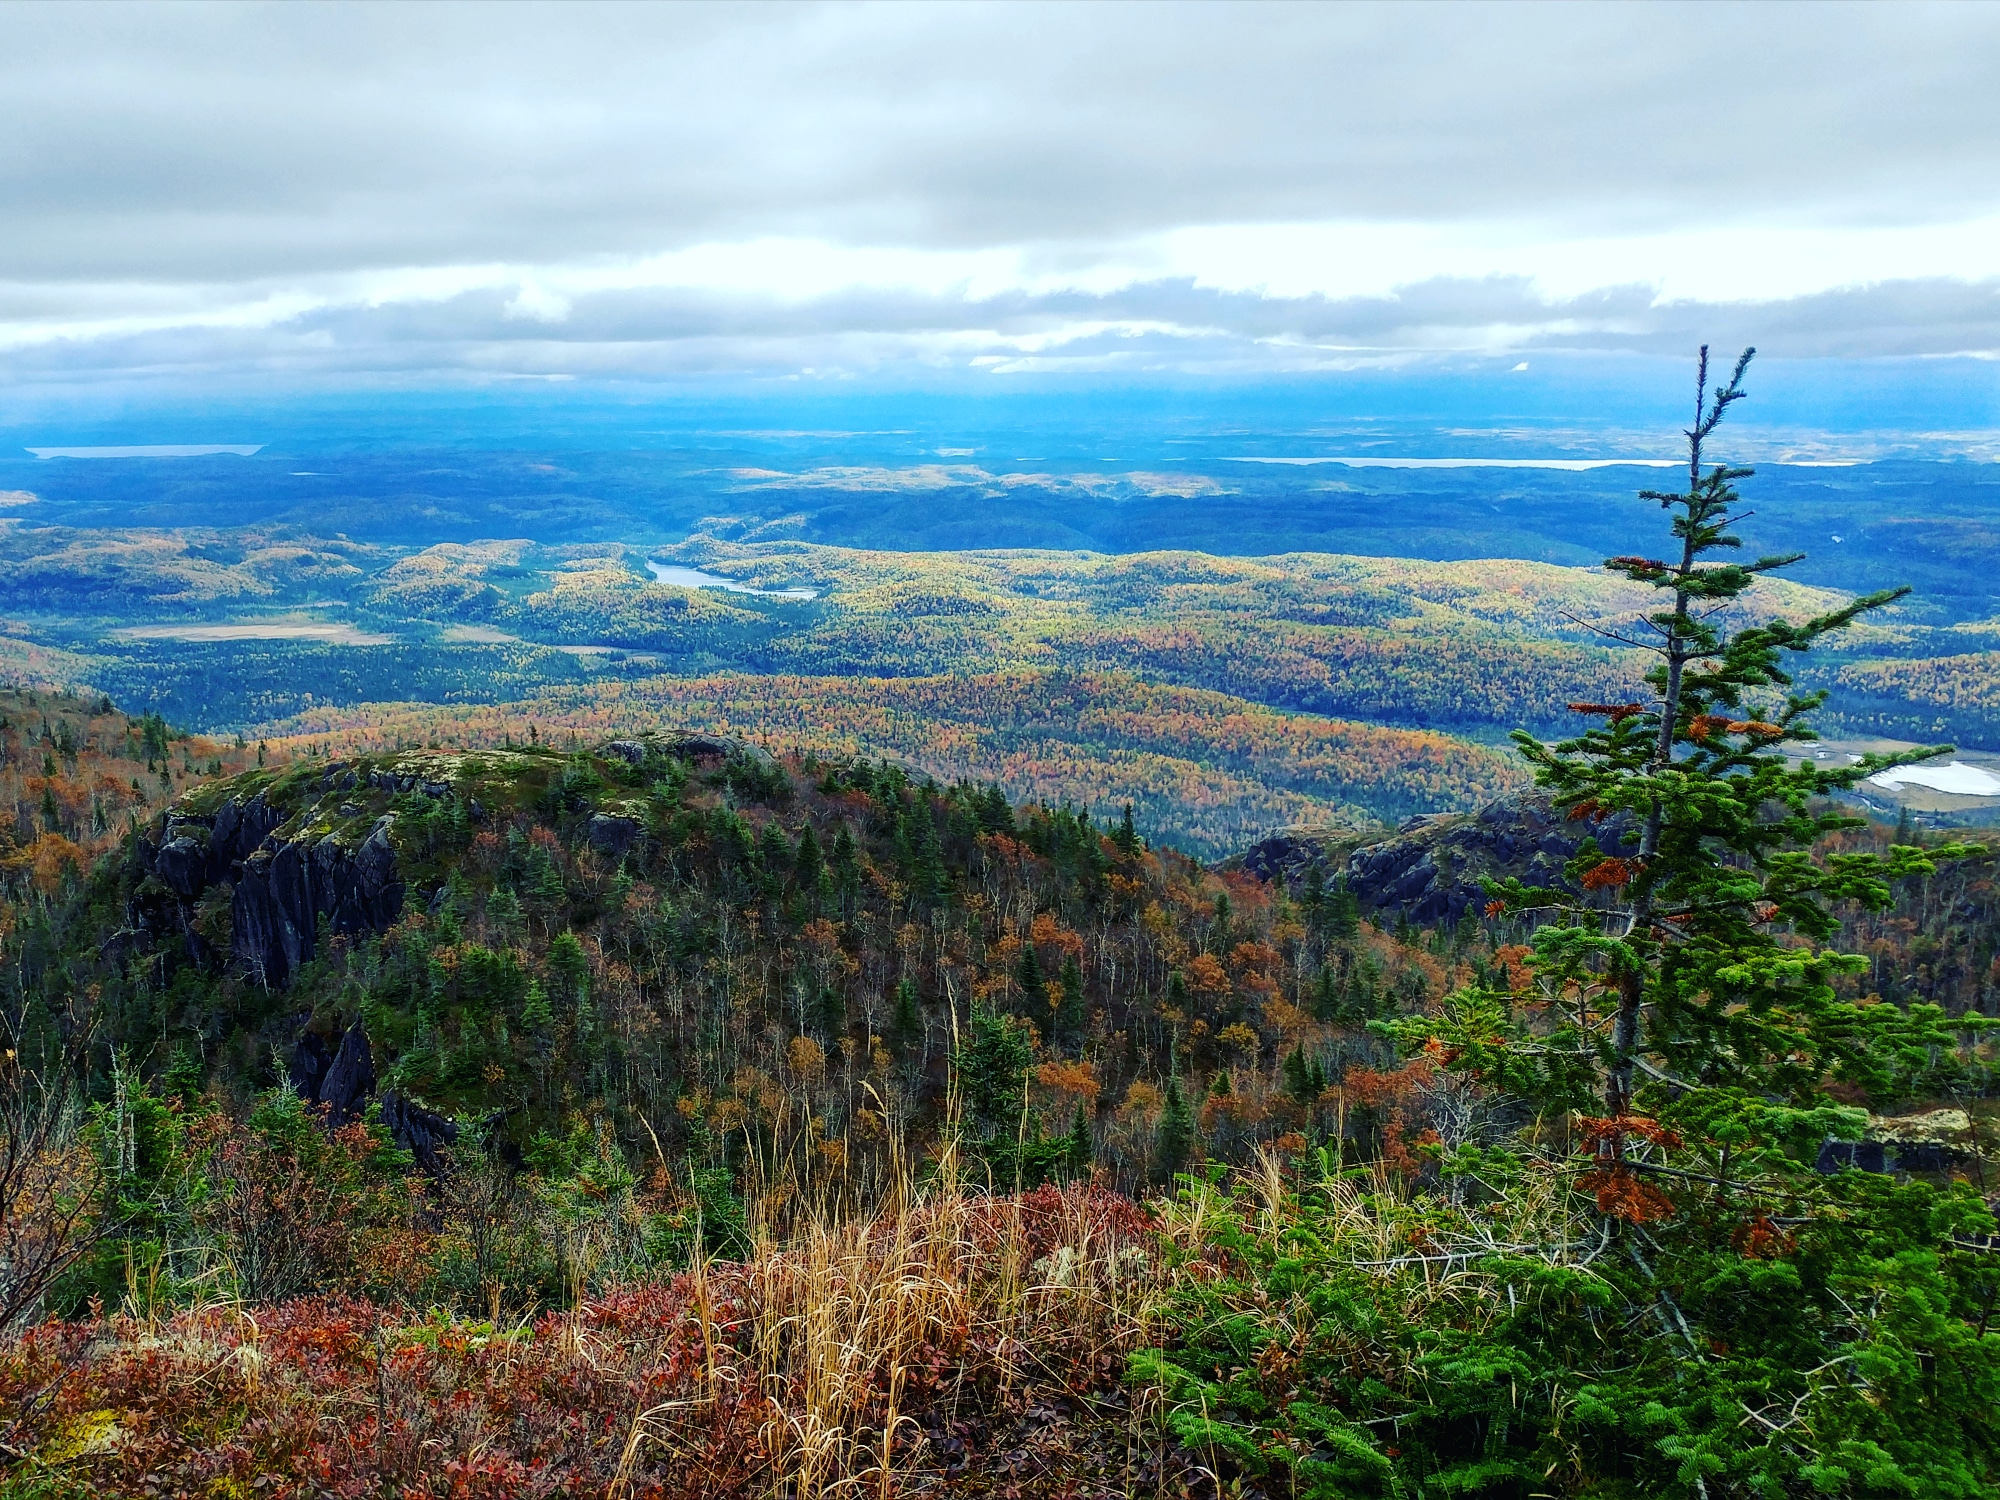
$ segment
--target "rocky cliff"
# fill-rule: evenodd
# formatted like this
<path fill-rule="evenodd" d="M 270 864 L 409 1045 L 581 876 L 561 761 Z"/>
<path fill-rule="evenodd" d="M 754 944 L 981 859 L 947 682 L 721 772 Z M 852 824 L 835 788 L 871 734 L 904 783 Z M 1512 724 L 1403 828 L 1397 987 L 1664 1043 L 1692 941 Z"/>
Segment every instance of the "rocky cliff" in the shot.
<path fill-rule="evenodd" d="M 321 1107 L 326 1125 L 334 1130 L 363 1118 L 378 1083 L 372 1048 L 360 1021 L 341 1034 L 335 1047 L 324 1035 L 307 1027 L 294 1045 L 287 1069 L 287 1082 L 305 1103 Z M 434 1175 L 443 1169 L 441 1150 L 456 1143 L 460 1133 L 457 1121 L 426 1108 L 393 1089 L 380 1094 L 381 1119 L 393 1142 L 411 1152 L 417 1166 Z"/>
<path fill-rule="evenodd" d="M 179 936 L 192 960 L 207 965 L 221 960 L 212 924 L 200 920 L 220 886 L 229 889 L 228 960 L 267 986 L 282 987 L 314 953 L 320 931 L 345 934 L 384 931 L 402 911 L 406 890 L 389 836 L 392 815 L 381 813 L 362 831 L 319 827 L 318 821 L 281 806 L 262 788 L 248 795 L 230 796 L 211 811 L 177 809 L 166 814 L 156 832 L 139 836 L 134 853 L 142 879 L 133 895 L 133 925 L 156 939 Z M 357 779 L 337 766 L 327 771 L 325 792 L 351 790 Z"/>
<path fill-rule="evenodd" d="M 204 968 L 226 963 L 270 988 L 283 988 L 314 955 L 320 934 L 382 933 L 402 913 L 408 879 L 393 836 L 399 818 L 439 811 L 472 826 L 488 820 L 481 798 L 498 798 L 513 807 L 539 805 L 547 815 L 578 817 L 582 836 L 603 856 L 621 859 L 645 837 L 639 799 L 600 786 L 595 799 L 563 789 L 567 757 L 545 746 L 502 752 L 412 752 L 330 765 L 304 764 L 243 777 L 186 798 L 135 843 L 136 875 L 126 945 L 175 947 Z M 666 732 L 613 741 L 600 749 L 601 764 L 621 764 L 637 773 L 650 763 L 676 762 L 694 768 L 736 767 L 751 778 L 780 774 L 769 752 L 737 738 Z M 227 931 L 220 915 L 227 897 Z"/>
<path fill-rule="evenodd" d="M 1243 868 L 1261 878 L 1286 881 L 1295 891 L 1316 864 L 1329 882 L 1342 877 L 1365 913 L 1387 923 L 1401 918 L 1418 927 L 1452 923 L 1486 901 L 1483 879 L 1514 876 L 1531 885 L 1572 888 L 1562 869 L 1587 837 L 1609 854 L 1636 852 L 1636 825 L 1628 813 L 1604 818 L 1570 819 L 1543 797 L 1503 798 L 1475 814 L 1420 817 L 1408 821 L 1392 837 L 1355 846 L 1354 838 L 1310 830 L 1287 830 L 1256 844 L 1240 859 Z"/>

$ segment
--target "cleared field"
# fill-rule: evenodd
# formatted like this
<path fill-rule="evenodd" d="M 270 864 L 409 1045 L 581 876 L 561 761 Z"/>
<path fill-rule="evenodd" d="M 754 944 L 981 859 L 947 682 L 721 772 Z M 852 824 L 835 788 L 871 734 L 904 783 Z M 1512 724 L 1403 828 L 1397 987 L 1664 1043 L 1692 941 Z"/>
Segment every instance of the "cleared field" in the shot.
<path fill-rule="evenodd" d="M 283 621 L 211 623 L 171 623 L 118 627 L 108 634 L 124 640 L 172 640 L 207 643 L 255 640 L 295 640 L 360 647 L 390 645 L 397 638 L 388 634 L 366 631 L 346 623 Z"/>

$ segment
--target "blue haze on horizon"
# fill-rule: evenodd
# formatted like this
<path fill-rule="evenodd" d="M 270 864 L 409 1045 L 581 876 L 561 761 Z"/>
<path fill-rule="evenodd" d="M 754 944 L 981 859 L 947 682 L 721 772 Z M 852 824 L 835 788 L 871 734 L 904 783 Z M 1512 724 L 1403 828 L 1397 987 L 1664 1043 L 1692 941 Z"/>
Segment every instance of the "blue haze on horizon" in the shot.
<path fill-rule="evenodd" d="M 2000 8 L 1945 4 L 1297 5 L 294 6 L 25 4 L 0 8 L 0 204 L 0 444 L 255 443 L 513 448 L 640 443 L 706 429 L 915 427 L 937 434 L 1070 429 L 1079 452 L 1121 423 L 1131 441 L 1386 442 L 1411 455 L 1644 452 L 1672 445 L 1696 343 L 1762 348 L 1743 440 L 1761 455 L 2000 457 Z"/>

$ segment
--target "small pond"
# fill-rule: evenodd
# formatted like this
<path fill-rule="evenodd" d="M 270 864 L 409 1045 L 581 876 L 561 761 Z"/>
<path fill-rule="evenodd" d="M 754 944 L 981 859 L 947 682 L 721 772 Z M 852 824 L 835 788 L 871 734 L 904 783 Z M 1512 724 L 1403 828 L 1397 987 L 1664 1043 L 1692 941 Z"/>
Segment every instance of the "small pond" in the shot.
<path fill-rule="evenodd" d="M 727 578 L 684 566 L 649 560 L 645 565 L 658 582 L 678 587 L 718 589 L 734 593 L 798 600 L 810 600 L 817 597 L 818 590 L 803 587 L 770 589 L 752 587 Z"/>

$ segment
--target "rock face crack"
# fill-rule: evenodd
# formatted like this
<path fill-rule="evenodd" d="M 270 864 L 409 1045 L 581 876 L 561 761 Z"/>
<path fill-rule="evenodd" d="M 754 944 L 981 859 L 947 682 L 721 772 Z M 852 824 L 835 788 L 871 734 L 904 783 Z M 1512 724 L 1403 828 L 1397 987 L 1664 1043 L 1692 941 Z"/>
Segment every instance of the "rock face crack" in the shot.
<path fill-rule="evenodd" d="M 233 952 L 246 971 L 271 986 L 282 988 L 313 955 L 322 918 L 329 933 L 340 935 L 384 931 L 401 912 L 405 893 L 383 819 L 379 820 L 358 849 L 350 852 L 329 835 L 312 842 L 288 839 L 273 849 L 260 849 L 242 862 L 232 897 Z"/>

